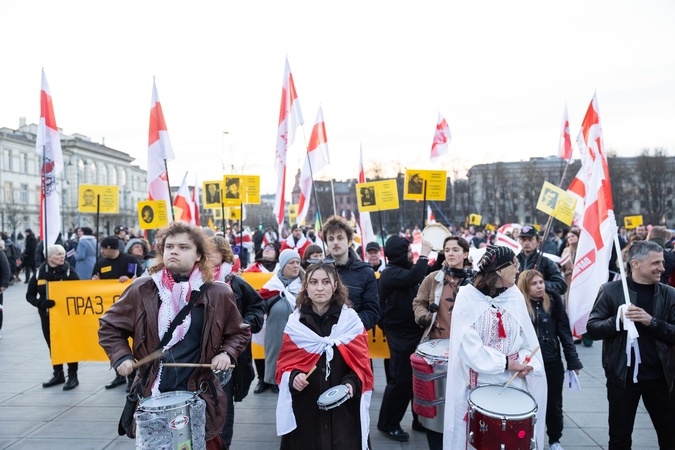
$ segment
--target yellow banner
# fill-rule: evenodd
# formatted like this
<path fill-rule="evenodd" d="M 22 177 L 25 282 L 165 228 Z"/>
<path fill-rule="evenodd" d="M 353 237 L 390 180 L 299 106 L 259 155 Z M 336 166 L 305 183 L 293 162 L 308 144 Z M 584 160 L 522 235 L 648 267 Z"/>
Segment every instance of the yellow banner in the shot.
<path fill-rule="evenodd" d="M 548 182 L 544 182 L 538 201 L 536 208 L 546 214 L 550 215 L 570 226 L 574 217 L 574 212 L 576 207 L 577 199 L 560 188 Z"/>
<path fill-rule="evenodd" d="M 224 195 L 223 202 L 225 206 L 238 206 L 242 204 L 260 204 L 260 176 L 256 175 L 225 175 L 223 179 L 222 186 L 224 186 Z"/>
<path fill-rule="evenodd" d="M 396 180 L 393 180 L 387 180 L 362 183 L 356 184 L 356 190 L 359 212 L 369 212 L 381 210 L 399 209 L 399 201 Z"/>
<path fill-rule="evenodd" d="M 296 224 L 296 220 L 297 218 L 299 205 L 297 204 L 292 204 L 288 206 L 289 219 L 291 227 L 292 227 Z"/>
<path fill-rule="evenodd" d="M 486 226 L 484 227 L 486 231 L 494 232 L 495 230 L 495 226 L 491 224 L 487 223 L 489 224 L 484 225 Z"/>
<path fill-rule="evenodd" d="M 169 223 L 167 207 L 166 208 L 167 202 L 163 200 L 157 200 L 153 201 L 145 201 L 137 202 L 137 206 L 140 228 L 143 229 L 154 229 L 166 227 Z"/>
<path fill-rule="evenodd" d="M 203 202 L 204 208 L 208 209 L 212 209 L 221 208 L 222 198 L 221 200 L 222 186 L 222 181 L 218 180 L 212 181 L 204 181 L 202 190 L 203 194 Z"/>
<path fill-rule="evenodd" d="M 642 215 L 639 215 L 635 216 L 628 216 L 624 217 L 624 222 L 625 228 L 629 229 L 633 229 L 638 227 L 639 225 L 643 225 L 643 219 Z"/>
<path fill-rule="evenodd" d="M 217 220 L 221 220 L 222 218 L 223 213 L 221 207 L 212 209 L 213 214 L 213 218 Z"/>
<path fill-rule="evenodd" d="M 446 197 L 447 175 L 446 171 L 416 170 L 406 169 L 404 191 L 404 200 L 425 200 L 425 182 L 426 184 L 426 200 L 434 200 L 445 201 Z"/>
<path fill-rule="evenodd" d="M 90 185 L 80 184 L 78 196 L 78 211 L 84 213 L 97 213 L 97 198 L 99 203 L 99 212 L 108 214 L 113 213 L 115 214 L 119 212 L 119 187 L 111 185 Z"/>
<path fill-rule="evenodd" d="M 94 281 L 64 281 L 47 283 L 48 297 L 55 301 L 55 306 L 49 310 L 51 339 L 51 359 L 53 365 L 70 362 L 91 361 L 108 361 L 106 354 L 98 343 L 99 319 L 120 296 L 131 282 L 121 283 L 116 280 L 98 280 Z"/>
<path fill-rule="evenodd" d="M 469 225 L 473 225 L 480 226 L 482 222 L 482 215 L 476 214 L 470 214 L 469 219 Z"/>
<path fill-rule="evenodd" d="M 230 220 L 237 220 L 237 221 L 241 219 L 241 207 L 229 207 L 225 209 L 226 217 Z"/>

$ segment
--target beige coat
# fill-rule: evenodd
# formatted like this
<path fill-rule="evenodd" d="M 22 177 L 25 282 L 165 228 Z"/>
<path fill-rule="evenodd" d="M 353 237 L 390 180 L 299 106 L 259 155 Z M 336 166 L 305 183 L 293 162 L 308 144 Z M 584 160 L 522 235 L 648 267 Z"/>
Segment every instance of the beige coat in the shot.
<path fill-rule="evenodd" d="M 415 317 L 415 321 L 418 322 L 421 317 L 426 316 L 429 312 L 429 306 L 433 303 L 439 304 L 440 298 L 442 293 L 444 274 L 443 270 L 438 270 L 427 275 L 419 287 L 417 295 L 413 301 L 413 309 Z M 435 320 L 431 325 L 426 328 L 424 334 L 425 338 L 429 334 L 431 327 L 436 326 Z"/>

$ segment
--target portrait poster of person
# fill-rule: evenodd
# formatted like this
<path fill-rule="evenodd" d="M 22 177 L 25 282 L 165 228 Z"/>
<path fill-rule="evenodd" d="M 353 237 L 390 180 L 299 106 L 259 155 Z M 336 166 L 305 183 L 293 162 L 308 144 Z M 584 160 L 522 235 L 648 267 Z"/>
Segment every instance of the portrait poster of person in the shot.
<path fill-rule="evenodd" d="M 95 194 L 94 190 L 90 189 L 86 189 L 83 193 L 83 202 L 82 207 L 96 207 L 95 200 L 96 195 Z"/>
<path fill-rule="evenodd" d="M 221 204 L 221 198 L 220 187 L 219 183 L 209 183 L 206 187 L 206 203 L 209 204 L 216 204 L 214 203 Z"/>
<path fill-rule="evenodd" d="M 423 179 L 416 173 L 411 175 L 408 181 L 408 194 L 423 194 Z"/>
<path fill-rule="evenodd" d="M 376 204 L 375 191 L 374 187 L 361 187 L 360 190 L 361 202 L 362 206 L 375 206 Z"/>
<path fill-rule="evenodd" d="M 225 198 L 232 199 L 240 199 L 240 178 L 226 178 L 226 193 Z"/>
<path fill-rule="evenodd" d="M 154 212 L 151 206 L 147 205 L 142 208 L 141 213 L 143 221 L 148 224 L 153 222 L 154 220 Z"/>
<path fill-rule="evenodd" d="M 543 201 L 546 207 L 551 209 L 551 210 L 555 209 L 556 204 L 558 200 L 558 193 L 551 189 L 545 189 L 543 197 Z"/>

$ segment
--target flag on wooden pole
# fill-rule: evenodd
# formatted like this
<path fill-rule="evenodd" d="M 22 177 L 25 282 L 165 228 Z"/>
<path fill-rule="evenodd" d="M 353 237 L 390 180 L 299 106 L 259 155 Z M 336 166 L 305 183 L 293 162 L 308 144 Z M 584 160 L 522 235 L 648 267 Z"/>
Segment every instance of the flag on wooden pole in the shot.
<path fill-rule="evenodd" d="M 148 196 L 149 200 L 162 200 L 166 201 L 167 211 L 171 211 L 171 195 L 168 182 L 168 176 L 166 172 L 166 162 L 175 159 L 167 128 L 157 90 L 154 77 L 151 104 L 151 110 L 149 128 L 148 155 L 148 168 L 147 172 Z M 169 217 L 170 222 L 173 217 Z"/>

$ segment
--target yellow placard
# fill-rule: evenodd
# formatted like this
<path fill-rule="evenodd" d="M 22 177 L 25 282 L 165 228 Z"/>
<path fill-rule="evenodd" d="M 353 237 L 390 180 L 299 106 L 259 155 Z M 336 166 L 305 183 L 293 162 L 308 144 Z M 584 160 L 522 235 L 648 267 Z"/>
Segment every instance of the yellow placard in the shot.
<path fill-rule="evenodd" d="M 230 207 L 225 209 L 226 216 L 228 220 L 241 220 L 241 207 Z"/>
<path fill-rule="evenodd" d="M 574 217 L 574 212 L 576 207 L 577 199 L 560 188 L 548 182 L 544 182 L 538 201 L 536 208 L 544 213 L 552 216 L 558 220 L 570 226 Z"/>
<path fill-rule="evenodd" d="M 643 225 L 643 219 L 642 215 L 639 215 L 635 216 L 628 216 L 624 217 L 624 222 L 625 228 L 629 229 L 633 229 L 639 227 L 637 226 Z"/>
<path fill-rule="evenodd" d="M 78 211 L 82 213 L 97 213 L 97 198 L 99 203 L 99 213 L 114 214 L 119 213 L 119 187 L 111 185 L 90 185 L 80 184 L 78 196 Z"/>
<path fill-rule="evenodd" d="M 381 210 L 399 209 L 399 204 L 398 191 L 395 179 L 389 180 L 378 181 L 356 184 L 356 195 L 360 212 L 369 212 Z"/>
<path fill-rule="evenodd" d="M 202 190 L 203 194 L 203 202 L 204 208 L 209 209 L 221 208 L 222 198 L 221 200 L 222 188 L 222 180 L 215 180 L 213 181 L 204 181 Z"/>
<path fill-rule="evenodd" d="M 143 229 L 155 229 L 165 227 L 169 225 L 167 206 L 167 202 L 164 200 L 157 200 L 153 201 L 145 201 L 137 202 L 137 206 L 140 228 Z"/>
<path fill-rule="evenodd" d="M 296 224 L 296 220 L 297 218 L 299 205 L 297 204 L 292 204 L 288 206 L 289 219 L 291 227 L 292 227 Z"/>
<path fill-rule="evenodd" d="M 225 175 L 222 182 L 224 194 L 223 203 L 226 206 L 238 206 L 242 204 L 260 204 L 260 175 Z"/>
<path fill-rule="evenodd" d="M 217 220 L 221 220 L 222 218 L 223 212 L 221 208 L 215 208 L 213 209 L 212 210 L 213 214 L 213 218 Z"/>
<path fill-rule="evenodd" d="M 51 341 L 51 364 L 59 364 L 76 361 L 108 361 L 108 357 L 98 343 L 99 319 L 120 296 L 131 282 L 121 283 L 117 280 L 69 281 L 49 282 L 47 288 L 50 299 L 54 300 L 55 306 L 49 310 Z"/>
<path fill-rule="evenodd" d="M 541 231 L 541 225 L 537 224 L 536 224 L 531 225 L 539 232 Z"/>
<path fill-rule="evenodd" d="M 425 200 L 425 182 L 426 184 L 426 199 L 431 200 L 446 201 L 447 171 L 418 170 L 406 169 L 404 191 L 404 200 Z"/>
<path fill-rule="evenodd" d="M 486 226 L 484 227 L 486 231 L 494 232 L 495 230 L 495 226 L 491 224 L 487 223 L 489 224 L 484 225 Z"/>
<path fill-rule="evenodd" d="M 469 219 L 469 225 L 473 225 L 480 226 L 482 222 L 482 215 L 476 214 L 470 214 Z"/>

